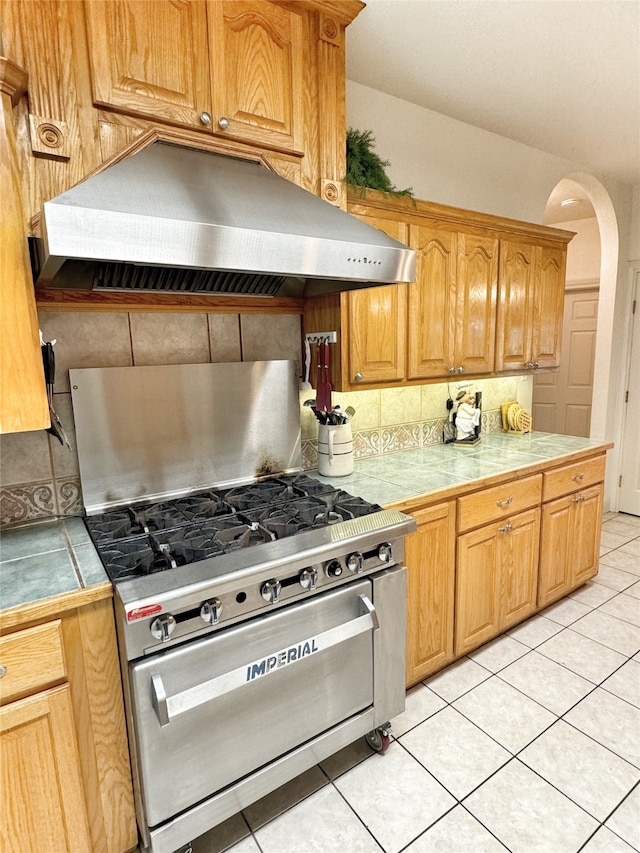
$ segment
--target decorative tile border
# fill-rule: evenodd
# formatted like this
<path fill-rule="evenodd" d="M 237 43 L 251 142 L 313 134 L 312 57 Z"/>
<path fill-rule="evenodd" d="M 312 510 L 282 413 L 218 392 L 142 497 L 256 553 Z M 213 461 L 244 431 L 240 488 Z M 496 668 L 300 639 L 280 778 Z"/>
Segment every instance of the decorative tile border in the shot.
<path fill-rule="evenodd" d="M 83 505 L 80 481 L 78 478 L 68 478 L 55 480 L 56 497 L 58 506 L 58 515 L 63 516 L 71 516 L 83 514 Z"/>
<path fill-rule="evenodd" d="M 56 512 L 55 488 L 53 481 L 15 485 L 0 490 L 0 526 L 55 516 Z"/>
<path fill-rule="evenodd" d="M 354 453 L 355 459 L 363 459 L 401 450 L 428 446 L 442 443 L 445 418 L 416 422 L 389 427 L 353 432 Z M 302 447 L 303 467 L 308 470 L 317 467 L 317 439 L 303 440 Z M 501 432 L 501 410 L 482 412 L 481 421 L 482 433 Z"/>
<path fill-rule="evenodd" d="M 75 516 L 83 514 L 83 503 L 79 477 L 68 477 L 54 480 L 14 485 L 0 489 L 0 527 L 56 516 Z M 355 432 L 353 436 L 355 459 L 362 459 L 406 449 L 423 447 L 441 443 L 445 419 L 437 419 Z M 303 469 L 315 469 L 318 463 L 317 439 L 304 439 L 301 444 Z M 482 413 L 482 433 L 500 432 L 502 427 L 500 409 Z"/>

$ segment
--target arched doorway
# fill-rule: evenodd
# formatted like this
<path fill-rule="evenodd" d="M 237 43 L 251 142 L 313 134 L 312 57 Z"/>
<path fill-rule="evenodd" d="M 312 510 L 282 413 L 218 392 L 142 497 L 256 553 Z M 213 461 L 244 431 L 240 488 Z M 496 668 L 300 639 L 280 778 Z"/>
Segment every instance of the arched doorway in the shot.
<path fill-rule="evenodd" d="M 617 222 L 613 205 L 606 190 L 596 178 L 586 173 L 572 173 L 559 183 L 550 198 L 560 199 L 579 197 L 589 204 L 594 214 L 600 241 L 597 310 L 595 340 L 593 344 L 592 395 L 588 436 L 594 439 L 605 440 L 607 429 L 607 413 L 611 395 L 610 381 L 613 332 L 613 325 L 618 263 L 619 243 Z M 541 390 L 540 380 L 534 377 L 534 403 Z M 567 221 L 572 221 L 568 218 L 576 214 L 568 214 Z M 559 228 L 563 226 L 556 220 Z"/>
<path fill-rule="evenodd" d="M 569 179 L 563 179 L 555 187 L 548 200 L 543 219 L 544 224 L 562 228 L 575 233 L 573 240 L 568 244 L 563 328 L 562 332 L 560 368 L 556 371 L 535 374 L 533 388 L 533 416 L 536 429 L 547 432 L 589 437 L 590 433 L 600 277 L 601 247 L 600 232 L 594 208 L 582 186 Z"/>

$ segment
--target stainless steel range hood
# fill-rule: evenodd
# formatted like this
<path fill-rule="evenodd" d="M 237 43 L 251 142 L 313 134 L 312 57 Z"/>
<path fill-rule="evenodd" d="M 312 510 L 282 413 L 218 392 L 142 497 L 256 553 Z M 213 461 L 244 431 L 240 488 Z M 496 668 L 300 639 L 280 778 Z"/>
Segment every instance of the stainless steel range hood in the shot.
<path fill-rule="evenodd" d="M 157 141 L 141 151 L 108 168 L 44 204 L 41 225 L 42 236 L 31 249 L 36 282 L 47 286 L 259 295 L 308 295 L 415 279 L 415 251 L 272 172 L 260 163 Z"/>

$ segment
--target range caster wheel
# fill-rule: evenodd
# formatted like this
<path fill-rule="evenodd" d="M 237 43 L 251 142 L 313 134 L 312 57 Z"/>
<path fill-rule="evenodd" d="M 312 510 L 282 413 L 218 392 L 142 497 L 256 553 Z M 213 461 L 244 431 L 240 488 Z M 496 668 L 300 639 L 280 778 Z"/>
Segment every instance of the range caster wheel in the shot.
<path fill-rule="evenodd" d="M 388 723 L 387 725 L 375 729 L 364 735 L 365 740 L 372 749 L 380 754 L 384 754 L 388 750 L 390 743 L 390 731 L 391 727 Z"/>

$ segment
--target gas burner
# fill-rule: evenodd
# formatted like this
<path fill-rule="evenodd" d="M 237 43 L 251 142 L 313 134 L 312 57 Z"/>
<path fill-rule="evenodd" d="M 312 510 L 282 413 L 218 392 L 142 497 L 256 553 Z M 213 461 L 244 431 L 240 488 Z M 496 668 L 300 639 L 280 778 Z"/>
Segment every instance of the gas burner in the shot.
<path fill-rule="evenodd" d="M 359 497 L 355 496 L 341 490 L 337 490 L 327 495 L 327 496 L 334 511 L 341 515 L 344 520 L 362 517 L 371 513 L 382 510 L 382 507 L 376 504 L 372 504 Z"/>
<path fill-rule="evenodd" d="M 187 497 L 176 501 L 175 508 L 186 518 L 190 520 L 197 520 L 232 514 L 234 511 L 233 507 L 222 498 L 222 493 L 217 493 L 213 491 Z"/>
<path fill-rule="evenodd" d="M 275 477 L 232 489 L 209 490 L 196 494 L 152 504 L 132 505 L 87 518 L 86 524 L 111 580 L 115 582 L 167 570 L 316 529 L 378 511 L 380 507 L 301 474 Z"/>
<path fill-rule="evenodd" d="M 239 510 L 248 510 L 268 504 L 282 503 L 298 497 L 304 497 L 305 493 L 303 489 L 296 486 L 284 479 L 267 479 L 256 483 L 232 489 L 226 493 L 225 499 L 230 505 Z"/>
<path fill-rule="evenodd" d="M 151 574 L 169 569 L 171 565 L 166 556 L 155 545 L 148 536 L 140 536 L 109 543 L 98 547 L 99 554 L 112 581 L 115 582 L 137 576 Z"/>

